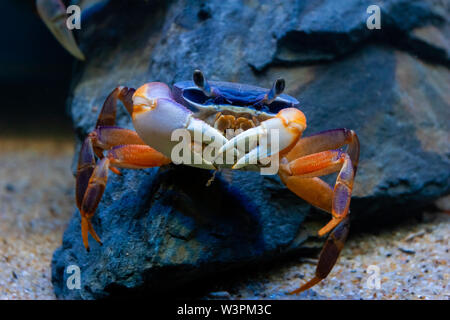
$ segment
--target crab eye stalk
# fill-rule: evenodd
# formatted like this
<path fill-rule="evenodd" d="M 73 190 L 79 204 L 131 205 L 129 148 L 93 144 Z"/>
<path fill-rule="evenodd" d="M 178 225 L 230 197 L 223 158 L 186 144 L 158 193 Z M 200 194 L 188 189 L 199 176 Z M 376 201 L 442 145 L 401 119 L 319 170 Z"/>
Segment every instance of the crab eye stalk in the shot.
<path fill-rule="evenodd" d="M 199 70 L 195 70 L 193 74 L 193 80 L 197 87 L 202 90 L 202 91 L 207 97 L 211 97 L 214 95 L 212 90 L 203 73 Z"/>
<path fill-rule="evenodd" d="M 268 92 L 266 98 L 265 96 L 265 101 L 267 104 L 271 104 L 280 94 L 282 94 L 285 88 L 285 80 L 282 78 L 278 78 L 274 83 L 270 91 Z"/>
<path fill-rule="evenodd" d="M 280 78 L 275 81 L 274 85 L 276 92 L 277 95 L 282 94 L 280 93 L 284 92 L 285 86 L 285 80 L 282 78 Z"/>

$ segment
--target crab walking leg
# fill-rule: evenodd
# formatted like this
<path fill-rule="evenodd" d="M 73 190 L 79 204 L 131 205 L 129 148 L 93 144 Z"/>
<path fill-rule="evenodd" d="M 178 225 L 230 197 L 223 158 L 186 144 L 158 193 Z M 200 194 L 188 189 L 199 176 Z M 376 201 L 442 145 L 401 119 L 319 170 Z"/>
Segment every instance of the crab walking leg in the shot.
<path fill-rule="evenodd" d="M 116 167 L 134 169 L 143 169 L 147 168 L 160 166 L 168 164 L 172 161 L 169 158 L 147 145 L 126 145 L 115 147 L 109 151 L 107 157 L 110 161 L 111 165 Z"/>
<path fill-rule="evenodd" d="M 93 131 L 89 133 L 87 139 L 90 140 L 92 145 L 94 154 L 100 159 L 103 159 L 103 150 L 110 150 L 114 147 L 129 144 L 145 145 L 145 143 L 138 135 L 135 131 L 118 127 L 99 127 Z M 117 168 L 111 167 L 110 169 L 116 174 L 120 175 L 121 173 Z"/>
<path fill-rule="evenodd" d="M 299 139 L 295 146 L 289 151 L 281 161 L 282 163 L 280 173 L 281 177 L 290 190 L 314 205 L 328 212 L 332 213 L 334 218 L 338 215 L 340 211 L 349 209 L 341 208 L 344 204 L 336 200 L 346 197 L 348 191 L 348 202 L 350 201 L 351 191 L 359 160 L 359 153 L 360 149 L 359 140 L 355 132 L 345 128 L 340 128 L 321 132 L 311 136 Z M 333 193 L 334 197 L 329 197 L 330 193 L 326 187 L 324 187 L 325 183 L 319 179 L 309 184 L 313 184 L 316 188 L 310 188 L 304 187 L 309 183 L 304 178 L 321 176 L 338 171 L 341 163 L 343 164 L 341 171 L 337 179 Z M 322 235 L 330 231 L 339 221 L 335 219 L 318 232 Z M 331 211 L 326 200 L 317 203 L 317 198 L 312 194 L 320 194 L 324 197 L 330 199 L 331 207 Z M 328 151 L 331 149 L 337 149 L 347 144 L 348 147 L 345 153 L 338 151 Z M 313 192 L 320 184 L 321 192 Z M 348 156 L 348 161 L 344 161 Z M 290 174 L 292 177 L 287 178 Z"/>
<path fill-rule="evenodd" d="M 78 46 L 73 35 L 72 30 L 69 29 L 66 24 L 67 16 L 66 12 L 66 8 L 61 0 L 36 0 L 36 5 L 38 13 L 41 18 L 48 28 L 52 33 L 60 44 L 75 57 L 80 60 L 86 60 L 82 52 Z"/>
<path fill-rule="evenodd" d="M 89 208 L 92 203 L 92 195 L 94 194 L 93 189 L 97 189 L 96 193 L 98 193 L 98 187 L 92 187 L 93 181 L 92 177 L 99 175 L 99 165 L 95 166 L 95 161 L 94 150 L 92 145 L 92 141 L 90 138 L 86 138 L 81 148 L 78 163 L 76 185 L 76 200 L 77 206 L 81 214 L 81 223 L 83 242 L 87 250 L 89 250 L 88 242 L 87 238 L 89 230 L 94 237 L 100 244 L 101 242 L 92 227 L 90 219 L 95 211 L 95 208 Z M 107 160 L 106 158 L 99 163 L 101 164 L 100 168 L 104 168 Z M 90 211 L 92 211 L 92 215 L 88 215 Z M 101 191 L 100 197 L 103 192 Z"/>
<path fill-rule="evenodd" d="M 348 211 L 353 187 L 354 173 L 352 162 L 348 154 L 338 150 L 333 151 L 325 151 L 302 157 L 288 163 L 281 164 L 280 169 L 283 173 L 282 180 L 287 184 L 288 188 L 294 191 L 297 185 L 302 183 L 301 179 L 297 179 L 290 181 L 291 176 L 305 178 L 311 178 L 330 174 L 339 171 L 334 188 L 333 193 L 331 210 L 332 216 L 332 220 L 318 232 L 322 236 L 332 230 L 346 215 Z"/>
<path fill-rule="evenodd" d="M 88 233 L 90 233 L 96 241 L 102 244 L 92 225 L 91 220 L 101 200 L 106 186 L 108 175 L 108 168 L 115 167 L 137 169 L 141 169 L 165 165 L 172 161 L 157 151 L 146 145 L 125 145 L 116 147 L 109 151 L 106 157 L 100 160 L 93 170 L 87 184 L 85 183 L 85 179 L 81 180 L 77 176 L 77 199 L 79 199 L 78 195 L 84 190 L 84 195 L 80 204 L 79 208 L 81 215 L 82 238 L 85 247 L 89 252 Z M 85 161 L 86 167 L 82 162 L 81 168 L 87 167 L 92 168 L 93 153 L 91 147 L 91 141 L 87 139 L 86 154 Z M 90 172 L 86 171 L 85 176 Z M 78 189 L 78 182 L 81 187 Z"/>
<path fill-rule="evenodd" d="M 129 144 L 138 145 L 145 145 L 145 143 L 138 135 L 135 131 L 118 127 L 102 126 L 104 127 L 99 127 L 93 131 L 88 135 L 92 142 L 94 147 L 94 151 L 96 151 L 96 148 L 101 150 L 109 150 L 114 147 L 117 146 Z M 101 159 L 103 156 L 96 153 Z"/>
<path fill-rule="evenodd" d="M 354 131 L 344 128 L 339 129 L 334 129 L 320 132 L 311 136 L 299 139 L 297 143 L 285 157 L 289 162 L 306 155 L 328 150 L 338 149 L 347 144 L 348 148 L 346 152 L 348 153 L 352 162 L 355 174 L 359 160 L 359 139 Z"/>
<path fill-rule="evenodd" d="M 81 211 L 81 206 L 89 181 L 90 177 L 91 177 L 95 167 L 95 158 L 93 144 L 91 138 L 86 138 L 80 150 L 79 155 L 77 168 L 76 181 L 76 203 L 79 210 Z"/>
<path fill-rule="evenodd" d="M 101 159 L 103 158 L 103 151 L 108 150 L 115 146 L 129 144 L 145 144 L 135 131 L 121 128 L 115 126 L 117 109 L 117 100 L 120 99 L 130 113 L 132 113 L 132 96 L 136 89 L 121 86 L 114 89 L 105 100 L 97 120 L 96 129 L 88 135 L 92 142 L 94 152 L 97 157 Z M 120 174 L 119 170 L 115 168 L 110 168 L 115 174 Z"/>
<path fill-rule="evenodd" d="M 116 146 L 131 144 L 140 145 L 145 145 L 145 144 L 135 131 L 118 127 L 99 127 L 93 131 L 89 133 L 88 138 L 91 142 L 95 155 L 100 159 L 104 158 L 103 151 L 108 150 Z M 111 171 L 119 175 L 121 174 L 118 168 L 110 167 Z"/>
<path fill-rule="evenodd" d="M 311 178 L 306 178 L 295 176 L 291 176 L 284 174 L 280 170 L 279 174 L 281 179 L 288 189 L 295 193 L 298 196 L 312 205 L 325 211 L 331 214 L 332 210 L 333 188 L 327 183 L 321 179 L 317 177 Z"/>
<path fill-rule="evenodd" d="M 122 102 L 131 116 L 133 110 L 133 106 L 132 97 L 136 89 L 120 86 L 114 89 L 108 96 L 105 100 L 101 110 L 96 124 L 96 128 L 103 126 L 114 126 L 116 122 L 117 104 L 118 99 L 122 101 Z"/>
<path fill-rule="evenodd" d="M 346 152 L 350 158 L 353 171 L 353 177 L 356 173 L 357 167 L 359 160 L 359 139 L 353 130 L 342 128 L 321 132 L 311 136 L 299 139 L 295 146 L 289 151 L 281 161 L 284 165 L 282 167 L 286 168 L 286 163 L 289 163 L 288 170 L 280 170 L 280 176 L 287 186 L 291 190 L 299 196 L 314 205 L 328 212 L 332 213 L 332 189 L 323 181 L 317 178 L 305 179 L 309 176 L 315 177 L 338 171 L 334 169 L 339 168 L 339 162 L 328 166 L 326 157 L 331 155 L 330 153 L 339 151 L 326 151 L 330 149 L 336 149 L 348 144 L 348 148 Z M 290 168 L 292 164 L 298 170 L 296 175 L 289 176 Z M 348 182 L 352 185 L 353 178 Z"/>
<path fill-rule="evenodd" d="M 347 217 L 343 219 L 331 233 L 327 239 L 322 249 L 319 257 L 319 261 L 316 268 L 315 276 L 310 280 L 299 288 L 289 293 L 292 294 L 297 294 L 306 290 L 312 287 L 328 276 L 334 266 L 345 243 L 349 230 L 349 218 Z"/>
<path fill-rule="evenodd" d="M 82 240 L 87 251 L 89 251 L 88 234 L 89 232 L 97 242 L 101 245 L 103 244 L 93 228 L 91 220 L 101 199 L 106 186 L 109 166 L 109 158 L 103 158 L 96 166 L 90 178 L 80 207 Z"/>
<path fill-rule="evenodd" d="M 347 218 L 353 185 L 354 175 L 355 174 L 350 156 L 347 153 L 337 150 L 325 151 L 301 157 L 290 162 L 285 157 L 282 161 L 279 174 L 282 180 L 291 191 L 312 204 L 332 214 L 332 220 L 318 232 L 321 237 L 332 230 L 321 252 L 318 265 L 316 271 L 317 276 L 292 293 L 299 293 L 311 287 L 319 282 L 327 276 L 336 262 L 345 242 L 349 229 L 348 216 Z M 317 177 L 335 172 L 339 172 L 333 191 L 329 185 Z"/>

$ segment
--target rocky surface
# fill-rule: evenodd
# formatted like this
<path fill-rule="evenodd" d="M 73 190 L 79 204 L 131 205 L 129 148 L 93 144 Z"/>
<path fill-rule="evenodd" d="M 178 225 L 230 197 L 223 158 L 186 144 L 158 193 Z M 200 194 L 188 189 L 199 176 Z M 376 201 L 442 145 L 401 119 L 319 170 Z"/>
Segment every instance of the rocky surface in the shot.
<path fill-rule="evenodd" d="M 88 60 L 77 64 L 68 106 L 79 140 L 94 127 L 98 111 L 108 93 L 118 85 L 137 87 L 147 81 L 162 81 L 169 84 L 190 78 L 193 70 L 200 67 L 211 80 L 237 81 L 268 87 L 276 77 L 285 77 L 287 84 L 287 92 L 298 99 L 308 119 L 307 134 L 331 128 L 347 127 L 356 130 L 361 142 L 361 160 L 355 184 L 352 205 L 353 226 L 360 229 L 369 224 L 375 228 L 404 216 L 413 214 L 439 196 L 450 192 L 449 150 L 450 86 L 447 8 L 441 1 L 384 1 L 381 5 L 381 30 L 367 30 L 366 25 L 368 1 L 323 1 L 310 3 L 306 1 L 246 1 L 240 4 L 220 1 L 137 2 L 132 5 L 113 0 L 101 11 L 91 16 L 79 34 L 80 46 Z M 127 294 L 167 292 L 201 278 L 215 279 L 223 271 L 280 257 L 309 245 L 304 241 L 318 229 L 303 222 L 312 208 L 284 188 L 276 177 L 263 177 L 257 174 L 234 172 L 219 173 L 210 188 L 205 186 L 212 172 L 184 167 L 170 166 L 140 171 L 125 170 L 124 176 L 111 178 L 94 220 L 95 227 L 104 242 L 101 248 L 91 238 L 92 250 L 88 255 L 82 247 L 78 211 L 74 215 L 64 236 L 62 247 L 54 253 L 52 279 L 57 297 L 90 299 Z M 67 290 L 65 268 L 71 264 L 79 264 L 82 274 L 82 290 Z M 118 116 L 121 127 L 132 127 L 128 116 L 123 108 Z"/>
<path fill-rule="evenodd" d="M 416 219 L 411 219 L 394 228 L 385 228 L 379 232 L 364 234 L 359 233 L 349 238 L 337 265 L 328 279 L 313 289 L 298 296 L 289 296 L 284 293 L 297 287 L 301 282 L 313 275 L 316 261 L 311 257 L 305 257 L 276 260 L 269 264 L 250 264 L 246 269 L 210 283 L 195 296 L 191 287 L 190 297 L 209 299 L 371 299 L 449 299 L 448 248 L 450 229 L 449 216 L 442 213 L 423 214 L 419 224 Z M 54 135 L 43 136 L 41 132 L 34 132 L 24 137 L 13 136 L 3 137 L 0 143 L 2 151 L 0 155 L 0 222 L 0 299 L 55 299 L 51 278 L 51 254 L 60 244 L 63 231 L 70 219 L 73 208 L 73 178 L 68 170 L 73 152 L 73 142 L 71 136 L 66 134 L 64 139 L 55 139 Z M 381 286 L 379 290 L 367 288 L 367 269 L 370 264 L 380 266 Z M 436 201 L 437 210 L 450 212 L 450 196 Z"/>

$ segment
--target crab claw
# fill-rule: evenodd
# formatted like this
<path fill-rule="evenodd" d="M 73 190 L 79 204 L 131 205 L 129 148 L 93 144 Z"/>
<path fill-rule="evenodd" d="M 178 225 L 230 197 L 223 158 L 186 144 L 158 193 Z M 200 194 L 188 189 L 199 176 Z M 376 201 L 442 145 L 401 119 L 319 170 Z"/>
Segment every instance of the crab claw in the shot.
<path fill-rule="evenodd" d="M 67 16 L 66 12 L 66 8 L 61 0 L 36 0 L 37 11 L 39 15 L 48 28 L 52 33 L 61 45 L 69 52 L 79 60 L 85 60 L 84 55 L 78 46 L 73 35 L 72 31 L 67 27 L 66 22 Z"/>
<path fill-rule="evenodd" d="M 244 152 L 244 156 L 241 157 L 231 169 L 239 169 L 251 163 L 255 163 L 259 159 L 263 159 L 277 153 L 282 153 L 290 150 L 306 128 L 306 119 L 304 115 L 300 110 L 293 108 L 288 108 L 280 111 L 276 116 L 261 123 L 260 126 L 247 130 L 231 139 L 223 146 L 218 150 L 218 156 L 231 150 L 236 147 L 240 152 Z M 245 147 L 247 140 L 257 140 L 259 144 L 253 143 L 253 147 L 250 147 L 249 152 L 245 153 Z M 276 139 L 278 134 L 278 142 Z M 251 141 L 249 144 L 252 145 Z"/>
<path fill-rule="evenodd" d="M 193 153 L 196 147 L 214 142 L 219 147 L 229 142 L 219 131 L 201 120 L 195 118 L 192 112 L 174 100 L 170 90 L 166 84 L 158 82 L 152 82 L 142 86 L 133 94 L 133 109 L 132 116 L 134 126 L 139 135 L 147 144 L 170 158 L 173 149 L 179 142 L 175 140 L 171 140 L 176 129 L 184 129 L 189 133 L 191 138 L 189 147 Z M 204 159 L 203 165 L 212 169 L 215 168 L 212 162 Z M 202 140 L 197 140 L 198 136 Z"/>

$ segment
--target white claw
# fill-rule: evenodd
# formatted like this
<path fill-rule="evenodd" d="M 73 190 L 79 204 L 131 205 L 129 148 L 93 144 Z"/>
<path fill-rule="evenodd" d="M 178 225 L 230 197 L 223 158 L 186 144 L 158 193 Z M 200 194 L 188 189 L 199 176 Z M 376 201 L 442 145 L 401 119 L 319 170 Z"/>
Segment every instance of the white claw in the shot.
<path fill-rule="evenodd" d="M 235 148 L 239 153 L 239 157 L 245 150 L 245 143 L 247 138 L 251 143 L 252 139 L 254 141 L 264 134 L 265 128 L 260 126 L 247 130 L 236 136 L 231 139 L 218 150 L 218 156 L 224 153 L 228 153 L 231 150 Z M 252 146 L 255 147 L 256 145 Z"/>
<path fill-rule="evenodd" d="M 191 117 L 190 121 L 186 129 L 190 132 L 194 142 L 200 144 L 200 145 L 205 144 L 209 146 L 214 148 L 214 150 L 220 149 L 227 144 L 229 140 L 223 136 L 221 132 L 201 120 Z M 213 152 L 216 154 L 214 156 L 204 160 L 213 163 L 218 159 L 220 154 L 217 154 L 217 152 Z M 232 147 L 229 149 L 240 157 L 242 152 Z"/>
<path fill-rule="evenodd" d="M 205 123 L 204 121 L 191 117 L 190 121 L 186 129 L 191 132 L 195 141 L 199 143 L 211 142 L 214 141 L 222 145 L 226 144 L 228 140 L 216 129 Z"/>
<path fill-rule="evenodd" d="M 245 153 L 245 144 L 247 139 L 250 140 L 250 150 L 243 156 L 237 158 L 239 159 L 231 169 L 239 169 L 250 164 L 257 164 L 259 159 L 260 160 L 267 158 L 278 153 L 289 146 L 298 138 L 298 134 L 287 128 L 281 119 L 277 118 L 272 118 L 261 123 L 260 126 L 245 131 L 227 142 L 219 151 L 219 155 L 235 147 L 242 152 Z M 255 139 L 256 138 L 258 143 L 252 146 L 251 139 Z"/>
<path fill-rule="evenodd" d="M 262 148 L 258 147 L 256 147 L 244 156 L 240 158 L 237 162 L 232 168 L 233 169 L 239 169 L 244 167 L 250 164 L 257 164 L 258 159 L 262 159 L 267 157 L 266 154 L 267 154 L 266 150 L 262 150 Z"/>

